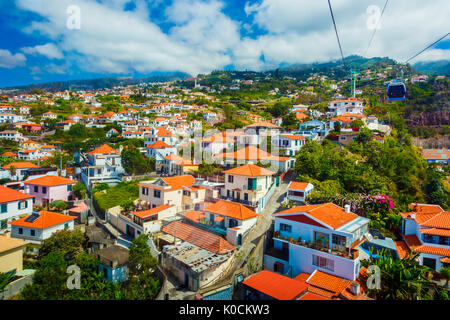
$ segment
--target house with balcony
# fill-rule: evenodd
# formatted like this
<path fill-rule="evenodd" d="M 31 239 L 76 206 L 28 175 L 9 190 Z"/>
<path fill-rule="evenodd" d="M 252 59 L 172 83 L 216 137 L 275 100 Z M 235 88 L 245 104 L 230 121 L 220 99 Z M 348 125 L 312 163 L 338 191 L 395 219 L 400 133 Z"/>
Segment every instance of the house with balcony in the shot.
<path fill-rule="evenodd" d="M 24 139 L 22 133 L 14 130 L 6 130 L 4 131 L 0 131 L 0 139 L 3 139 L 15 141 L 20 141 Z"/>
<path fill-rule="evenodd" d="M 275 220 L 273 238 L 270 242 L 264 257 L 264 264 L 266 269 L 293 277 L 297 276 L 302 273 L 313 273 L 316 269 L 352 281 L 358 278 L 361 267 L 359 255 L 359 245 L 365 241 L 366 234 L 368 233 L 369 219 L 362 217 L 350 212 L 350 205 L 342 208 L 332 203 L 314 205 L 299 206 L 274 214 Z"/>
<path fill-rule="evenodd" d="M 176 214 L 176 209 L 175 205 L 162 205 L 146 210 L 144 209 L 125 214 L 121 209 L 119 210 L 111 209 L 107 211 L 106 218 L 110 223 L 123 233 L 132 238 L 138 237 L 142 234 L 146 234 L 160 231 L 164 221 L 162 220 L 173 218 Z"/>
<path fill-rule="evenodd" d="M 235 140 L 230 136 L 226 135 L 225 131 L 224 133 L 220 133 L 201 140 L 201 145 L 202 151 L 206 152 L 212 155 L 213 156 L 221 153 L 227 150 L 232 150 L 235 143 Z"/>
<path fill-rule="evenodd" d="M 164 177 L 160 177 L 153 181 L 144 181 L 139 184 L 139 199 L 140 203 L 150 208 L 154 208 L 163 205 L 175 205 L 176 211 L 177 213 L 184 210 L 183 201 L 183 191 L 185 187 L 190 187 L 195 183 L 195 178 L 190 175 L 181 175 L 183 176 Z"/>
<path fill-rule="evenodd" d="M 408 252 L 419 253 L 419 263 L 439 272 L 441 268 L 450 266 L 450 212 L 445 212 L 439 205 L 419 204 L 409 204 L 411 211 L 406 213 L 400 213 L 402 217 L 402 233 L 403 243 L 396 243 L 396 246 L 405 248 L 407 250 L 398 250 L 399 252 L 406 251 L 401 257 L 402 259 Z"/>
<path fill-rule="evenodd" d="M 49 238 L 53 234 L 58 231 L 66 229 L 70 230 L 74 230 L 74 221 L 77 217 L 46 211 L 41 211 L 39 212 L 32 212 L 32 214 L 9 223 L 11 226 L 11 238 L 21 239 L 36 244 L 41 244 L 44 240 Z"/>
<path fill-rule="evenodd" d="M 19 218 L 24 215 L 28 215 L 32 213 L 33 207 L 33 202 L 34 196 L 26 194 L 10 188 L 0 185 L 0 232 L 6 230 L 8 227 L 7 223 Z"/>
<path fill-rule="evenodd" d="M 221 190 L 220 194 L 222 199 L 244 204 L 253 208 L 258 213 L 260 213 L 266 205 L 270 197 L 268 194 L 274 186 L 275 181 L 274 177 L 275 173 L 269 170 L 253 164 L 247 164 L 242 166 L 241 166 L 224 171 L 225 177 L 225 186 Z"/>
<path fill-rule="evenodd" d="M 180 175 L 189 174 L 193 172 L 198 170 L 200 164 L 194 164 L 191 159 L 186 159 L 175 154 L 169 154 L 163 158 L 163 162 L 160 170 L 165 174 L 172 176 L 175 175 Z"/>
<path fill-rule="evenodd" d="M 210 204 L 196 214 L 191 213 L 190 215 L 184 215 L 187 219 L 201 224 L 210 227 L 209 229 L 222 236 L 226 237 L 227 241 L 232 244 L 238 246 L 242 245 L 243 238 L 248 231 L 254 226 L 257 220 L 258 214 L 249 208 L 241 204 L 223 200 Z"/>
<path fill-rule="evenodd" d="M 304 203 L 306 199 L 307 196 L 314 191 L 314 187 L 311 183 L 303 182 L 291 181 L 288 186 L 287 191 L 287 198 L 292 201 Z"/>
<path fill-rule="evenodd" d="M 299 134 L 306 137 L 307 139 L 311 140 L 322 139 L 326 137 L 329 133 L 331 130 L 327 125 L 326 123 L 318 120 L 313 120 L 305 122 L 304 122 L 299 125 Z"/>
<path fill-rule="evenodd" d="M 73 186 L 78 182 L 71 179 L 52 175 L 48 175 L 37 178 L 29 180 L 24 181 L 24 188 L 26 193 L 30 195 L 35 197 L 35 204 L 41 206 L 45 206 L 52 202 L 56 200 L 61 200 L 66 202 L 76 199 L 72 190 Z"/>
<path fill-rule="evenodd" d="M 161 127 L 152 127 L 150 131 L 145 133 L 144 136 L 145 141 L 144 142 L 146 147 L 154 143 L 154 142 L 161 141 L 173 146 L 176 142 L 176 138 L 174 134 L 170 131 L 165 128 Z"/>
<path fill-rule="evenodd" d="M 165 157 L 172 154 L 177 155 L 177 151 L 176 147 L 171 146 L 166 143 L 162 141 L 157 141 L 150 145 L 146 148 L 147 151 L 147 157 L 155 159 L 155 168 L 157 172 L 161 171 L 164 161 L 164 157 Z"/>
<path fill-rule="evenodd" d="M 304 136 L 291 134 L 278 134 L 280 135 L 276 135 L 272 136 L 272 145 L 277 147 L 279 149 L 285 151 L 282 153 L 288 156 L 295 156 L 296 154 L 306 142 L 306 138 Z"/>
<path fill-rule="evenodd" d="M 125 171 L 122 165 L 120 152 L 107 145 L 107 143 L 90 152 L 84 156 L 86 159 L 87 165 L 81 168 L 81 179 L 88 189 L 92 188 L 93 184 L 102 183 L 107 183 L 110 185 L 114 185 L 121 181 Z"/>
<path fill-rule="evenodd" d="M 338 116 L 345 114 L 346 113 L 357 114 L 362 114 L 363 112 L 363 101 L 357 98 L 351 97 L 347 99 L 337 100 L 330 101 L 328 104 L 328 109 L 331 115 Z"/>

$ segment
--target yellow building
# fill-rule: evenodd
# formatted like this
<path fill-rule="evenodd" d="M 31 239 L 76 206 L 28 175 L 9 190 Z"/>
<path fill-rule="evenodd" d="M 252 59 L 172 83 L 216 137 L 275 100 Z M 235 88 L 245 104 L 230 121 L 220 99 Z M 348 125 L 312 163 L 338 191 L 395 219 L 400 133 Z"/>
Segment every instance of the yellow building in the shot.
<path fill-rule="evenodd" d="M 23 267 L 23 249 L 27 244 L 27 242 L 21 240 L 9 238 L 5 236 L 0 236 L 0 272 L 4 273 L 11 272 L 17 272 L 22 271 Z"/>

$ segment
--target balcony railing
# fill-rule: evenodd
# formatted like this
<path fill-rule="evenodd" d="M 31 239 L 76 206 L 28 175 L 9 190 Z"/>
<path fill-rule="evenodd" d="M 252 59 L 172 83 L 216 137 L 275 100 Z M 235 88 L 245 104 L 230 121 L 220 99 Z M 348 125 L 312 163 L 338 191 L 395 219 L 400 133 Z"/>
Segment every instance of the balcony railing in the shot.
<path fill-rule="evenodd" d="M 258 206 L 258 202 L 256 201 L 249 201 L 247 200 L 234 198 L 225 196 L 221 196 L 221 199 L 224 200 L 240 203 L 244 205 L 246 205 L 252 207 L 256 207 Z"/>
<path fill-rule="evenodd" d="M 306 241 L 301 239 L 295 240 L 294 238 L 282 237 L 279 232 L 275 232 L 273 237 L 278 239 L 287 241 L 293 244 L 324 252 L 334 255 L 354 260 L 354 259 L 358 258 L 359 254 L 359 250 L 355 249 L 350 249 L 350 252 L 348 247 L 344 247 L 339 245 L 332 245 L 332 248 L 329 248 L 329 243 L 313 242 Z"/>

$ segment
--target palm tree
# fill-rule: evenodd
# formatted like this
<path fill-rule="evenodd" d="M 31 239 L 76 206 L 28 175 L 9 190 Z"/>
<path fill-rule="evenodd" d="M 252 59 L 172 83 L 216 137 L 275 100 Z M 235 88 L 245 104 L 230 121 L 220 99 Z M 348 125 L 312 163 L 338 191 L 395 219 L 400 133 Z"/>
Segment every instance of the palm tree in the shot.
<path fill-rule="evenodd" d="M 376 265 L 380 268 L 381 286 L 380 290 L 373 289 L 369 290 L 369 295 L 378 300 L 421 300 L 430 298 L 427 289 L 433 285 L 430 279 L 430 270 L 427 266 L 422 266 L 417 263 L 418 254 L 410 254 L 402 260 L 392 258 L 390 252 L 384 250 L 377 253 L 378 257 L 370 260 L 369 265 Z"/>
<path fill-rule="evenodd" d="M 446 280 L 445 288 L 449 288 L 450 273 L 450 267 L 446 266 L 448 267 L 445 267 L 441 268 L 440 272 L 439 272 L 441 276 L 445 278 Z"/>

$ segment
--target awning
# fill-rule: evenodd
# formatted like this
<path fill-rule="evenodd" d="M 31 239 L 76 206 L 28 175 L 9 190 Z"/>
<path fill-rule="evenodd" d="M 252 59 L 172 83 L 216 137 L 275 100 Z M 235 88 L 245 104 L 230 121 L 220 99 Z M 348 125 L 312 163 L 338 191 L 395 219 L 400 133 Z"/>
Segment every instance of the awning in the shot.
<path fill-rule="evenodd" d="M 440 261 L 444 263 L 450 263 L 450 257 L 442 257 L 444 258 L 440 258 Z"/>
<path fill-rule="evenodd" d="M 214 218 L 214 221 L 219 222 L 223 221 L 224 219 L 224 218 L 219 216 L 219 217 Z"/>

